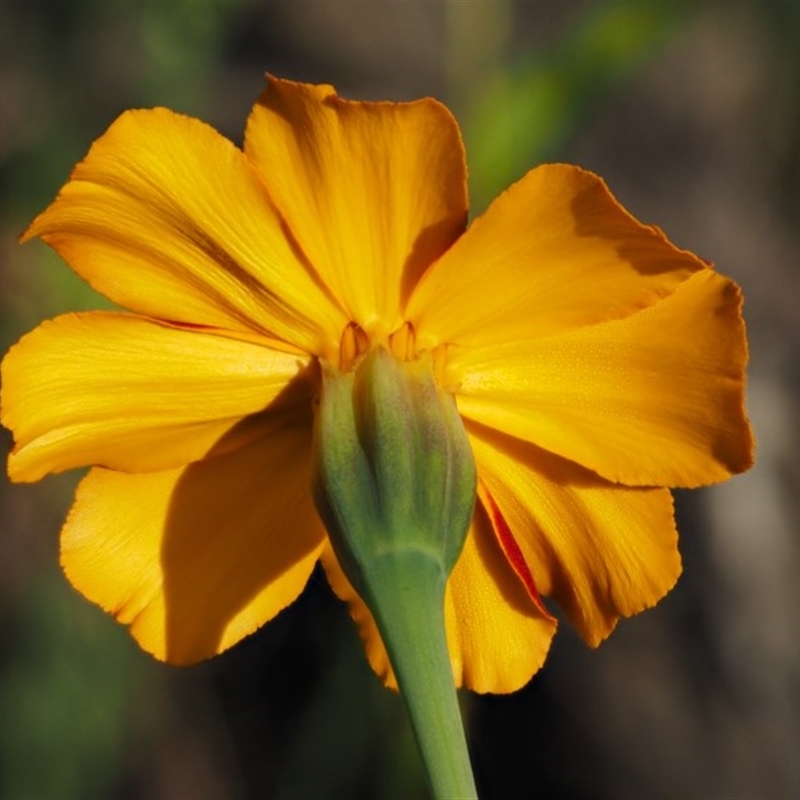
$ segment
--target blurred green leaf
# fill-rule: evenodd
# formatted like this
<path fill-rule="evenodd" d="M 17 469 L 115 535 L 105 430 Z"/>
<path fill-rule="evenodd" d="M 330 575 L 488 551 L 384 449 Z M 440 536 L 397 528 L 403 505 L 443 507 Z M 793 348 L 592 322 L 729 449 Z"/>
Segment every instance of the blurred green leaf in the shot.
<path fill-rule="evenodd" d="M 147 665 L 145 657 L 132 654 L 134 646 L 122 628 L 109 623 L 98 611 L 76 607 L 77 597 L 55 570 L 42 575 L 26 592 L 17 626 L 14 655 L 4 666 L 0 696 L 0 768 L 2 772 L 2 795 L 7 798 L 75 798 L 103 797 L 118 778 L 118 770 L 137 735 L 137 689 Z"/>
<path fill-rule="evenodd" d="M 596 4 L 590 13 L 582 15 L 576 28 L 546 51 L 528 55 L 510 64 L 500 64 L 478 88 L 463 114 L 463 127 L 469 158 L 472 205 L 478 212 L 491 199 L 537 163 L 555 158 L 584 118 L 617 88 L 621 81 L 632 78 L 645 60 L 654 55 L 665 41 L 692 12 L 692 3 L 631 1 Z"/>

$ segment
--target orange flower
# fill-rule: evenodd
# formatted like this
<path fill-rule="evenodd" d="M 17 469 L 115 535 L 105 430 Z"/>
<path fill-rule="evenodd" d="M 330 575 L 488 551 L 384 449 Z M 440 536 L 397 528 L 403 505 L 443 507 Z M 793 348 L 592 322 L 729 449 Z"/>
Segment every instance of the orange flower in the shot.
<path fill-rule="evenodd" d="M 97 290 L 132 313 L 72 313 L 44 323 L 14 346 L 3 362 L 2 421 L 16 436 L 8 468 L 14 481 L 36 481 L 46 474 L 91 464 L 62 532 L 62 564 L 74 587 L 129 626 L 143 649 L 181 665 L 217 654 L 267 622 L 297 597 L 320 558 L 335 591 L 351 605 L 374 669 L 389 677 L 388 661 L 369 613 L 344 576 L 311 500 L 311 433 L 320 362 L 350 370 L 363 350 L 380 344 L 407 359 L 432 353 L 441 389 L 454 394 L 477 461 L 479 504 L 446 594 L 447 635 L 456 681 L 479 691 L 509 692 L 526 683 L 543 662 L 556 625 L 538 595 L 552 597 L 587 642 L 597 646 L 619 620 L 653 605 L 672 587 L 681 571 L 669 487 L 693 487 L 725 479 L 751 465 L 751 436 L 742 406 L 746 345 L 737 286 L 621 209 L 599 177 L 572 166 L 548 165 L 532 170 L 468 227 L 464 153 L 457 125 L 448 111 L 433 99 L 401 104 L 348 102 L 330 88 L 272 79 L 250 114 L 242 151 L 200 121 L 161 109 L 125 112 L 96 143 L 51 206 L 35 220 L 23 238 L 41 237 Z"/>

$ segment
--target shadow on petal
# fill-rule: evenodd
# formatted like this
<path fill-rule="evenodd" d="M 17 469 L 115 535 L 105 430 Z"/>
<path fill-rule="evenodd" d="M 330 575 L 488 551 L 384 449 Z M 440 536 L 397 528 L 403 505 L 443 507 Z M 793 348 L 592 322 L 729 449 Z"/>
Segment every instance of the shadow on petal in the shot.
<path fill-rule="evenodd" d="M 189 465 L 177 481 L 170 500 L 161 549 L 165 609 L 166 659 L 173 664 L 186 664 L 207 658 L 229 647 L 271 619 L 294 600 L 303 589 L 318 559 L 325 533 L 314 509 L 310 492 L 311 404 L 289 404 L 278 402 L 263 414 L 248 418 L 221 439 L 206 459 Z M 292 395 L 297 388 L 290 385 L 284 395 Z"/>
<path fill-rule="evenodd" d="M 414 241 L 410 252 L 403 265 L 401 276 L 400 299 L 401 304 L 404 309 L 414 289 L 423 275 L 428 269 L 457 239 L 466 230 L 467 216 L 465 211 L 461 220 L 447 218 L 426 226 L 420 232 Z"/>
<path fill-rule="evenodd" d="M 592 176 L 593 180 L 587 181 L 583 191 L 576 193 L 570 205 L 575 225 L 574 233 L 581 237 L 588 237 L 615 243 L 615 249 L 620 260 L 626 263 L 632 271 L 642 276 L 656 276 L 673 272 L 685 279 L 696 272 L 710 265 L 692 253 L 675 247 L 659 227 L 641 223 L 619 204 L 602 179 Z M 674 290 L 676 285 L 653 287 L 655 297 L 666 297 Z M 651 296 L 642 306 L 650 305 L 655 298 Z M 611 284 L 609 289 L 612 293 L 615 287 Z"/>

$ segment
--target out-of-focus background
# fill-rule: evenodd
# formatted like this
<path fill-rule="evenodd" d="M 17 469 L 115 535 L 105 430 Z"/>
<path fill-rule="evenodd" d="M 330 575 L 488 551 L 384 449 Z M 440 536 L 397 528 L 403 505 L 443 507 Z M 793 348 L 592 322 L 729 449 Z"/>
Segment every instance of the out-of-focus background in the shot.
<path fill-rule="evenodd" d="M 675 242 L 709 259 L 744 287 L 751 344 L 748 403 L 758 439 L 757 468 L 724 486 L 677 496 L 685 574 L 676 589 L 655 609 L 627 622 L 596 652 L 563 627 L 544 670 L 515 696 L 463 696 L 477 778 L 484 800 L 515 797 L 794 798 L 800 796 L 800 427 L 800 2 L 452 0 L 224 0 L 1 0 L 0 5 L 0 345 L 3 350 L 42 319 L 69 309 L 98 307 L 100 302 L 44 245 L 15 243 L 28 221 L 49 202 L 89 145 L 125 108 L 162 105 L 203 118 L 237 142 L 265 73 L 335 85 L 344 97 L 403 100 L 431 94 L 451 105 L 463 128 L 468 149 L 473 211 L 478 214 L 497 192 L 542 160 L 566 160 L 598 171 L 637 218 L 660 225 Z M 140 652 L 121 628 L 71 590 L 57 568 L 58 535 L 77 477 L 68 474 L 30 486 L 0 485 L 0 795 L 7 798 L 402 798 L 426 796 L 424 781 L 401 705 L 370 673 L 352 622 L 318 574 L 298 602 L 267 627 L 222 657 L 190 669 L 169 669 Z"/>

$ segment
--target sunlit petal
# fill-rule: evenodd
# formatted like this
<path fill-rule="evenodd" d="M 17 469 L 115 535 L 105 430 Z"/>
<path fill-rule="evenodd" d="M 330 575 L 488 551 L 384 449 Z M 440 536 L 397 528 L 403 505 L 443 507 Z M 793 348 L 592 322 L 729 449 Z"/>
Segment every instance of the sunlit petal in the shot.
<path fill-rule="evenodd" d="M 244 154 L 207 124 L 163 109 L 127 111 L 97 140 L 52 205 L 34 220 L 24 238 L 38 236 L 54 247 L 75 270 L 110 299 L 134 311 L 169 320 L 259 332 L 276 336 L 310 352 L 322 352 L 337 340 L 344 320 L 340 309 L 314 277 Z"/>
<path fill-rule="evenodd" d="M 610 633 L 619 618 L 629 616 L 654 605 L 673 587 L 681 571 L 671 497 L 667 489 L 630 488 L 614 485 L 582 467 L 520 440 L 471 424 L 469 431 L 482 483 L 504 516 L 539 590 L 559 603 L 572 623 L 590 645 L 597 645 Z"/>
<path fill-rule="evenodd" d="M 282 404 L 310 403 L 310 387 L 301 377 L 310 360 L 305 356 L 278 351 L 263 344 L 233 339 L 212 330 L 168 326 L 134 315 L 95 312 L 66 315 L 45 323 L 26 336 L 9 352 L 2 365 L 2 421 L 16 436 L 8 468 L 12 480 L 36 481 L 46 474 L 86 465 L 99 465 L 127 471 L 165 470 L 201 458 L 217 445 L 220 438 L 236 426 L 239 436 L 226 438 L 230 447 L 247 435 L 249 426 L 240 424 L 242 418 Z"/>
<path fill-rule="evenodd" d="M 545 336 L 602 321 L 626 316 L 670 294 L 684 279 L 704 266 L 698 258 L 671 245 L 658 229 L 641 225 L 617 203 L 600 177 L 568 164 L 539 166 L 497 198 L 484 215 L 474 221 L 464 236 L 425 275 L 413 295 L 405 315 L 416 327 L 420 343 L 430 346 L 447 342 L 470 346 L 486 346 Z"/>
<path fill-rule="evenodd" d="M 321 278 L 343 304 L 351 318 L 367 330 L 385 334 L 402 324 L 401 307 L 423 270 L 449 247 L 465 226 L 467 206 L 463 147 L 455 120 L 445 107 L 431 99 L 410 103 L 365 103 L 342 100 L 330 86 L 311 86 L 270 78 L 268 87 L 254 107 L 246 129 L 244 150 L 259 169 L 271 194 Z"/>
<path fill-rule="evenodd" d="M 752 439 L 743 408 L 744 370 L 747 356 L 743 325 L 740 315 L 741 297 L 736 285 L 708 269 L 688 280 L 668 299 L 629 317 L 547 338 L 490 347 L 453 350 L 448 363 L 448 379 L 457 387 L 459 411 L 466 417 L 538 445 L 592 469 L 608 479 L 631 485 L 691 487 L 722 480 L 748 468 L 752 459 Z"/>

